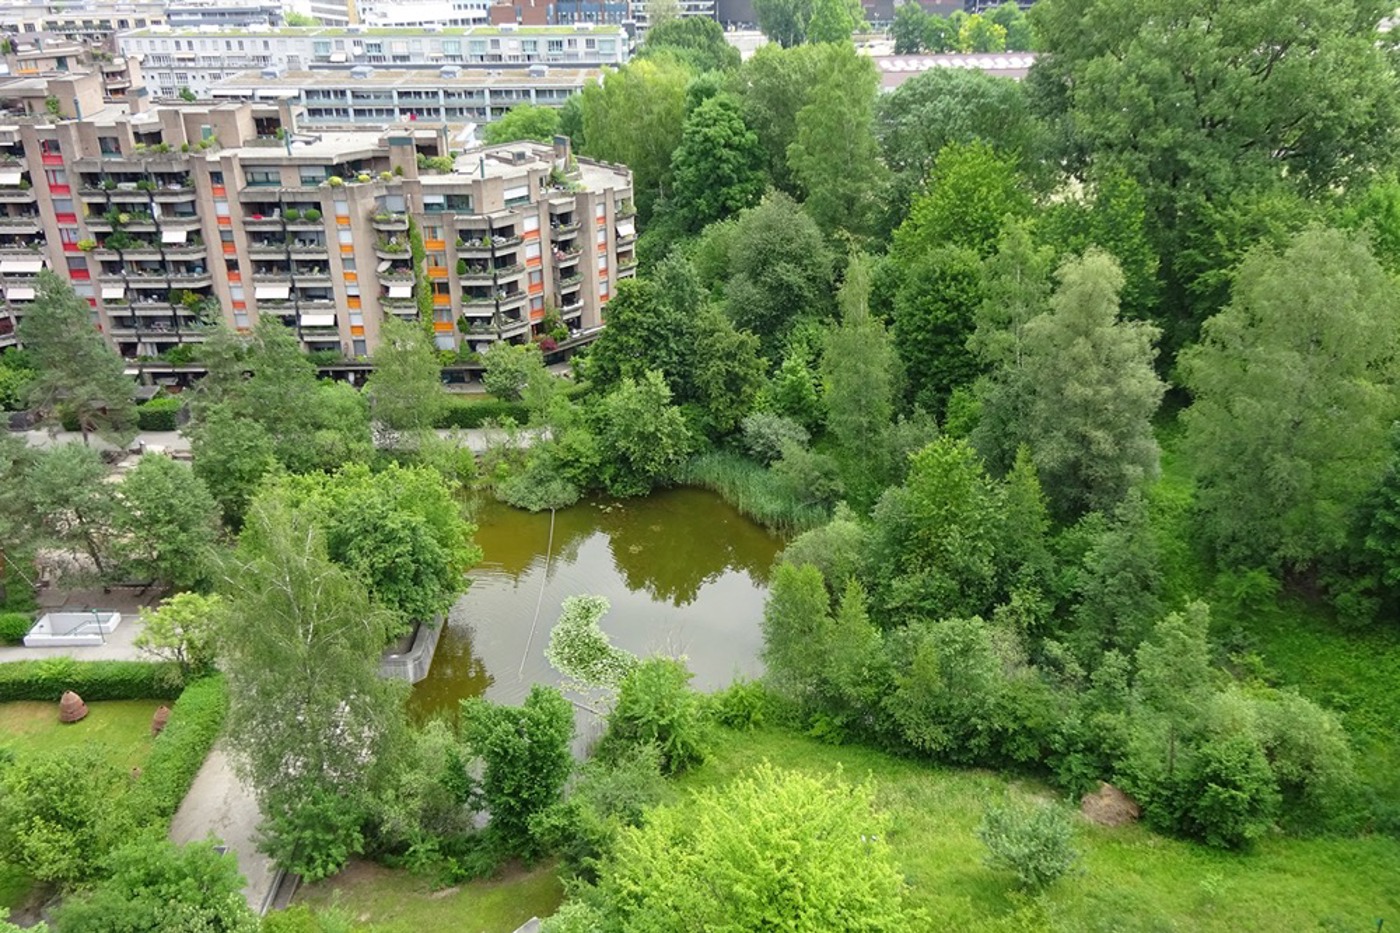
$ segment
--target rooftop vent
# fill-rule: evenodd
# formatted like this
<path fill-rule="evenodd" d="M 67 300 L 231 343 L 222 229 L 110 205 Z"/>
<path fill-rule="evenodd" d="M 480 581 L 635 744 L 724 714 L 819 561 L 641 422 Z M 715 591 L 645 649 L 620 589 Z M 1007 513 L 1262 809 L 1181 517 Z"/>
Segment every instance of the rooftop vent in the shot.
<path fill-rule="evenodd" d="M 283 78 L 284 70 L 281 65 L 272 65 L 261 69 L 260 76 L 262 79 L 273 80 Z"/>
<path fill-rule="evenodd" d="M 531 64 L 528 69 L 528 73 L 530 77 L 546 77 L 549 73 L 549 69 L 548 65 L 542 64 Z"/>
<path fill-rule="evenodd" d="M 454 65 L 448 65 L 442 67 L 439 72 L 441 78 L 446 79 L 455 79 L 459 77 L 461 72 L 461 68 Z"/>
<path fill-rule="evenodd" d="M 375 70 L 372 66 L 364 65 L 357 65 L 350 69 L 351 78 L 357 80 L 364 80 L 373 77 Z"/>

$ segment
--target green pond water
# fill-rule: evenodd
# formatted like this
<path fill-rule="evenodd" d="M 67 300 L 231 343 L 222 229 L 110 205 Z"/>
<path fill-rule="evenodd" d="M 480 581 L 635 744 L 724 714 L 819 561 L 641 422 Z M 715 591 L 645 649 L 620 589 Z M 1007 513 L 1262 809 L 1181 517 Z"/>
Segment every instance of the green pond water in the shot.
<path fill-rule="evenodd" d="M 555 514 L 552 546 L 550 513 L 532 514 L 495 503 L 482 503 L 476 518 L 484 559 L 472 572 L 470 590 L 455 604 L 428 677 L 414 688 L 410 706 L 417 717 L 455 712 L 459 699 L 482 694 L 495 701 L 519 703 L 534 683 L 559 684 L 560 677 L 545 660 L 544 650 L 565 597 L 594 593 L 609 598 L 612 608 L 600 624 L 615 645 L 640 655 L 685 655 L 698 690 L 722 688 L 736 677 L 761 674 L 761 618 L 771 564 L 783 541 L 741 515 L 712 492 L 693 489 L 674 489 L 627 501 L 589 501 Z"/>

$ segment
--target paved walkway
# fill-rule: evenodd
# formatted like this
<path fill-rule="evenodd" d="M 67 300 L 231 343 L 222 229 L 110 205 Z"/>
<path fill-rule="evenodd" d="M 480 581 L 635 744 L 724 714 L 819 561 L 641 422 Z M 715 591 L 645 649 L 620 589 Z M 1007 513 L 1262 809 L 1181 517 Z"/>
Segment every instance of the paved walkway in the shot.
<path fill-rule="evenodd" d="M 172 841 L 181 844 L 213 837 L 237 858 L 239 868 L 246 880 L 244 893 L 249 906 L 260 914 L 273 896 L 279 877 L 272 859 L 257 851 L 255 838 L 261 815 L 253 792 L 237 778 L 222 746 L 216 746 L 204 763 L 172 821 L 169 836 Z"/>

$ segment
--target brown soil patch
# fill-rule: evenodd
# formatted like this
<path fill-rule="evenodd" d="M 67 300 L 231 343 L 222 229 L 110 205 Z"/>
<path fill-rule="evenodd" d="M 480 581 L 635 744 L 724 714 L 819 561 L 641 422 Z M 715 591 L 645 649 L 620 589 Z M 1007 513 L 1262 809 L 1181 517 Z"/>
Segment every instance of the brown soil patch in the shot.
<path fill-rule="evenodd" d="M 1097 792 L 1084 795 L 1081 801 L 1081 812 L 1085 818 L 1099 825 L 1114 827 L 1130 824 L 1140 818 L 1141 812 L 1140 806 L 1129 796 L 1111 784 L 1101 782 Z"/>

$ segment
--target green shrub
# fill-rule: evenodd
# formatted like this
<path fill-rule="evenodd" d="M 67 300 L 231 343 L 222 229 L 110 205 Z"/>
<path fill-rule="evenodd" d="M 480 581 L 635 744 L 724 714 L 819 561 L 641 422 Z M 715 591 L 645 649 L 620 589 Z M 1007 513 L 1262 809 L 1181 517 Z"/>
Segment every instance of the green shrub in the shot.
<path fill-rule="evenodd" d="M 773 530 L 794 534 L 825 524 L 829 516 L 827 510 L 819 504 L 800 501 L 789 483 L 753 460 L 728 451 L 717 451 L 698 455 L 682 467 L 677 478 L 680 483 L 712 490 L 748 517 Z"/>
<path fill-rule="evenodd" d="M 151 399 L 137 408 L 137 424 L 140 431 L 173 431 L 177 429 L 177 420 L 182 404 L 180 399 L 168 396 L 162 396 Z"/>
<path fill-rule="evenodd" d="M 524 404 L 487 398 L 475 401 L 455 401 L 445 407 L 435 423 L 437 428 L 480 428 L 488 422 L 502 422 L 509 420 L 522 425 L 528 420 L 528 413 Z"/>
<path fill-rule="evenodd" d="M 178 665 L 135 661 L 77 661 L 67 658 L 53 658 L 44 660 L 20 661 L 0 665 L 0 702 L 27 700 L 57 702 L 65 690 L 72 690 L 88 701 L 127 699 L 174 698 L 180 694 L 181 682 Z"/>
<path fill-rule="evenodd" d="M 692 675 L 682 661 L 656 656 L 637 665 L 623 679 L 615 706 L 608 720 L 608 729 L 598 751 L 605 760 L 614 760 L 639 746 L 655 746 L 659 753 L 661 771 L 669 775 L 683 771 L 706 760 L 711 728 L 703 715 L 702 697 L 688 686 Z"/>
<path fill-rule="evenodd" d="M 143 772 L 128 797 L 128 804 L 136 819 L 164 824 L 174 815 L 221 731 L 228 707 L 226 686 L 221 675 L 197 680 L 187 687 L 173 706 L 167 726 L 156 740 Z"/>
<path fill-rule="evenodd" d="M 760 682 L 740 679 L 721 691 L 709 696 L 708 701 L 711 718 L 720 725 L 730 729 L 748 731 L 763 725 L 770 698 Z"/>
<path fill-rule="evenodd" d="M 24 637 L 32 626 L 34 622 L 33 617 L 26 613 L 7 612 L 0 614 L 0 644 L 16 645 L 21 644 Z"/>
<path fill-rule="evenodd" d="M 1033 891 L 1043 889 L 1066 874 L 1073 868 L 1078 856 L 1072 845 L 1074 828 L 1063 808 L 1041 803 L 1026 805 L 994 804 L 989 807 L 976 833 L 989 850 L 985 861 L 992 869 L 1013 871 L 1021 887 Z"/>
<path fill-rule="evenodd" d="M 60 406 L 58 414 L 61 427 L 64 431 L 77 432 L 81 430 L 81 425 L 77 413 L 67 406 Z"/>

